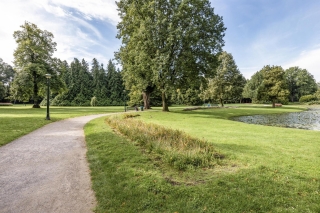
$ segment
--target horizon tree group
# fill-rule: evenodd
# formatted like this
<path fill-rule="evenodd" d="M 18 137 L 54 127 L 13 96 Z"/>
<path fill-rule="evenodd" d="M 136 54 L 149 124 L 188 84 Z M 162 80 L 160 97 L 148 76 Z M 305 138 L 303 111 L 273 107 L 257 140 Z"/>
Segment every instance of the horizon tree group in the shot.
<path fill-rule="evenodd" d="M 0 101 L 8 100 L 26 102 L 33 100 L 33 108 L 38 108 L 45 103 L 46 80 L 45 74 L 49 73 L 52 77 L 50 81 L 51 93 L 50 105 L 63 106 L 96 106 L 123 105 L 125 99 L 131 105 L 143 105 L 147 110 L 153 105 L 162 105 L 162 111 L 169 111 L 168 106 L 172 103 L 180 104 L 197 105 L 207 102 L 217 102 L 222 106 L 227 102 L 240 102 L 245 98 L 251 99 L 253 103 L 271 103 L 274 107 L 276 102 L 284 103 L 298 101 L 304 96 L 311 95 L 315 99 L 319 96 L 318 85 L 312 75 L 305 69 L 294 67 L 284 70 L 281 66 L 267 65 L 247 80 L 243 77 L 236 64 L 231 53 L 222 51 L 225 28 L 221 17 L 214 13 L 209 1 L 194 0 L 190 5 L 179 1 L 159 2 L 151 0 L 145 1 L 128 1 L 120 0 L 117 4 L 121 20 L 118 25 L 118 38 L 122 40 L 123 44 L 115 56 L 122 66 L 122 72 L 110 59 L 106 68 L 94 58 L 90 66 L 83 58 L 80 62 L 76 57 L 70 64 L 52 56 L 56 48 L 53 34 L 45 30 L 41 30 L 34 24 L 26 22 L 20 27 L 23 29 L 13 32 L 17 47 L 14 52 L 14 68 L 0 59 Z"/>

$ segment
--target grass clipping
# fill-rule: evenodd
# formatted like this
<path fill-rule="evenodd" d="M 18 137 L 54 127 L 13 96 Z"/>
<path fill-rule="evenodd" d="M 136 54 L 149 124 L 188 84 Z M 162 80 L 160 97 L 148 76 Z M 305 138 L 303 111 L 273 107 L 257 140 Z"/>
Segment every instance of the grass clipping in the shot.
<path fill-rule="evenodd" d="M 220 163 L 224 156 L 217 152 L 212 144 L 200 139 L 191 137 L 191 136 L 181 131 L 165 128 L 158 125 L 145 123 L 139 120 L 133 119 L 134 116 L 126 116 L 122 117 L 118 116 L 111 116 L 106 119 L 106 121 L 109 125 L 120 133 L 136 143 L 150 154 L 155 154 L 157 159 L 179 170 L 184 170 L 192 168 L 211 168 Z"/>

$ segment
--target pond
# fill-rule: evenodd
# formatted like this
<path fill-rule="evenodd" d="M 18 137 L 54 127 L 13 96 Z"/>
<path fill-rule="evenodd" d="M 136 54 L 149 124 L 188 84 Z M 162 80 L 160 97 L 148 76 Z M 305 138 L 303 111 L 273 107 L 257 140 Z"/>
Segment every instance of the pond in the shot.
<path fill-rule="evenodd" d="M 307 111 L 291 113 L 282 114 L 260 115 L 246 116 L 236 117 L 232 119 L 234 120 L 251 124 L 274 126 L 290 128 L 294 128 L 320 131 L 320 108 L 312 108 Z"/>

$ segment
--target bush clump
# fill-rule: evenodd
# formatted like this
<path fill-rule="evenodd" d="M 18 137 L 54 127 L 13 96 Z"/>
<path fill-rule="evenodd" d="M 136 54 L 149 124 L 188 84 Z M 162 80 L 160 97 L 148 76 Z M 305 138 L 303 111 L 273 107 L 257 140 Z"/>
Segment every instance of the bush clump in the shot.
<path fill-rule="evenodd" d="M 299 100 L 300 103 L 304 103 L 314 101 L 318 100 L 317 99 L 315 95 L 304 95 L 306 96 L 301 96 Z"/>
<path fill-rule="evenodd" d="M 189 168 L 209 168 L 213 167 L 221 162 L 221 159 L 225 157 L 216 151 L 213 145 L 203 140 L 196 138 L 194 138 L 181 131 L 165 128 L 161 126 L 153 124 L 148 124 L 138 120 L 132 119 L 122 119 L 118 116 L 107 117 L 106 121 L 110 126 L 136 143 L 143 148 L 149 153 L 152 153 L 156 155 L 158 159 L 179 170 L 185 170 Z"/>

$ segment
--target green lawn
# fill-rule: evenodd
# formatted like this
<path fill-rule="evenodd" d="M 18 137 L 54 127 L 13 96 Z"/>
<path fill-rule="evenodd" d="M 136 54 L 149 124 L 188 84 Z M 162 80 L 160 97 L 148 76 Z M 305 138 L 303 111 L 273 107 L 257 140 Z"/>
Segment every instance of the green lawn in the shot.
<path fill-rule="evenodd" d="M 15 105 L 13 106 L 0 106 L 0 146 L 4 145 L 21 136 L 26 134 L 47 124 L 52 122 L 68 118 L 80 116 L 85 115 L 95 114 L 99 114 L 123 111 L 123 107 L 50 107 L 50 114 L 51 120 L 45 120 L 46 116 L 46 106 L 39 109 L 33 109 L 31 105 L 23 106 L 25 105 Z"/>
<path fill-rule="evenodd" d="M 195 137 L 202 138 L 213 144 L 219 152 L 226 155 L 223 164 L 212 169 L 200 169 L 180 171 L 167 167 L 130 141 L 117 134 L 104 123 L 104 118 L 96 119 L 86 125 L 85 130 L 88 149 L 88 158 L 92 174 L 93 186 L 98 202 L 96 212 L 320 212 L 320 173 L 319 169 L 320 161 L 320 132 L 313 131 L 246 124 L 229 120 L 234 116 L 260 114 L 292 112 L 301 110 L 301 108 L 290 106 L 273 109 L 268 107 L 247 105 L 242 105 L 238 108 L 211 109 L 191 111 L 183 111 L 179 108 L 171 108 L 171 112 L 150 111 L 142 113 L 136 118 L 148 123 L 154 123 L 170 128 L 179 129 Z"/>

